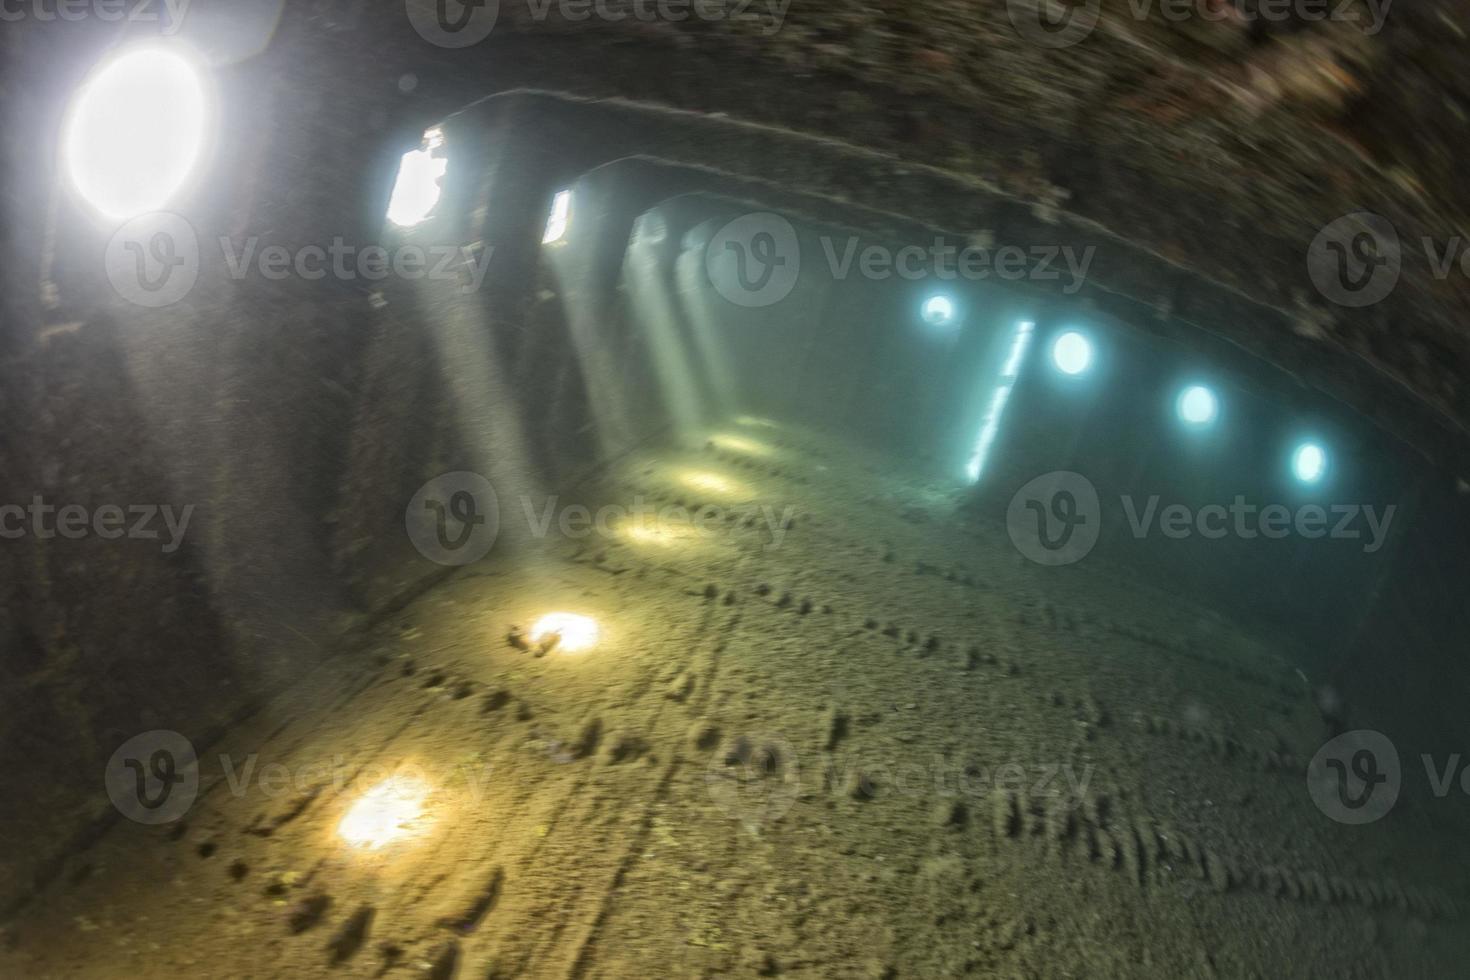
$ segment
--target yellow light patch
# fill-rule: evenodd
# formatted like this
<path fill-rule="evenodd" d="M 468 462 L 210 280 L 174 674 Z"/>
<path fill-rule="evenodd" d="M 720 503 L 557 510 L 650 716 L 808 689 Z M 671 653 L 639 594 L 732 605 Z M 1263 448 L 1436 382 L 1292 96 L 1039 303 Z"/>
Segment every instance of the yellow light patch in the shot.
<path fill-rule="evenodd" d="M 590 617 L 564 612 L 554 612 L 541 617 L 532 627 L 528 639 L 534 644 L 556 637 L 555 651 L 575 653 L 591 649 L 599 640 L 600 630 L 596 621 Z"/>
<path fill-rule="evenodd" d="M 771 455 L 773 451 L 769 445 L 743 436 L 723 433 L 710 436 L 709 442 L 718 449 L 728 451 L 763 457 Z"/>
<path fill-rule="evenodd" d="M 418 836 L 425 830 L 424 805 L 430 791 L 426 783 L 412 777 L 398 776 L 383 781 L 370 789 L 351 806 L 338 825 L 338 835 L 349 844 L 369 850 L 376 850 L 396 841 Z"/>
<path fill-rule="evenodd" d="M 685 470 L 677 474 L 678 481 L 690 489 L 722 496 L 729 498 L 748 497 L 750 492 L 748 487 L 719 473 L 707 470 Z"/>
<path fill-rule="evenodd" d="M 651 518 L 644 521 L 629 521 L 619 528 L 619 535 L 632 544 L 660 548 L 672 548 L 691 545 L 699 542 L 704 535 L 690 523 Z"/>

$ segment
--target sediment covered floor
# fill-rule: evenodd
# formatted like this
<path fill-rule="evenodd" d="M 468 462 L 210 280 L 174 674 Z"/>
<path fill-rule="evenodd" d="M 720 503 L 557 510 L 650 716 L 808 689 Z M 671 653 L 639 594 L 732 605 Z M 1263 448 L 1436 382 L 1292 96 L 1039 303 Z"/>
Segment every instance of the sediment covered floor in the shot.
<path fill-rule="evenodd" d="M 1012 548 L 998 514 L 957 512 L 950 487 L 892 475 L 904 468 L 789 427 L 743 418 L 700 452 L 649 452 L 619 465 L 616 499 L 720 508 L 704 531 L 647 518 L 574 540 L 550 532 L 535 554 L 490 558 L 449 579 L 382 624 L 366 649 L 344 650 L 202 755 L 200 796 L 182 822 L 151 828 L 121 819 L 4 931 L 0 975 L 39 977 L 204 976 L 642 977 L 744 975 L 811 977 L 1407 977 L 1456 975 L 1468 958 L 1458 888 L 1435 864 L 1440 844 L 1410 813 L 1367 832 L 1333 823 L 1314 808 L 1300 775 L 1324 728 L 1290 656 L 1218 615 L 1147 587 L 1097 560 L 1059 571 L 1029 564 Z M 394 774 L 421 794 L 422 811 L 380 848 L 348 845 L 340 830 L 354 803 Z M 602 632 L 592 649 L 536 655 L 506 638 L 551 610 L 592 616 Z"/>

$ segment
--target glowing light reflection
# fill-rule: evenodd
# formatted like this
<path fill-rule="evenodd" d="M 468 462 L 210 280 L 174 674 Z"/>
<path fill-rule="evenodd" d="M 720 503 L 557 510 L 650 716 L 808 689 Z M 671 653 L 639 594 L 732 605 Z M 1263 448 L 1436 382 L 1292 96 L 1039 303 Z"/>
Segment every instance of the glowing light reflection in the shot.
<path fill-rule="evenodd" d="M 566 612 L 554 612 L 541 617 L 532 627 L 529 633 L 529 640 L 535 645 L 551 638 L 556 637 L 555 651 L 570 653 L 583 652 L 595 646 L 600 637 L 600 630 L 596 621 L 590 617 Z"/>
<path fill-rule="evenodd" d="M 951 324 L 955 318 L 955 307 L 953 301 L 942 295 L 936 295 L 926 299 L 921 308 L 921 315 L 926 324 L 933 326 L 943 326 Z"/>
<path fill-rule="evenodd" d="M 420 835 L 425 830 L 424 805 L 430 791 L 424 782 L 410 777 L 398 776 L 383 781 L 369 790 L 351 806 L 337 827 L 338 835 L 349 844 L 369 850 L 377 850 L 393 842 Z"/>
<path fill-rule="evenodd" d="M 772 452 L 772 448 L 764 443 L 738 435 L 720 433 L 710 437 L 708 441 L 718 449 L 757 456 L 769 456 Z"/>
<path fill-rule="evenodd" d="M 620 536 L 632 544 L 664 548 L 670 548 L 691 545 L 703 539 L 704 534 L 692 524 L 669 521 L 647 522 L 628 522 L 619 528 Z"/>
<path fill-rule="evenodd" d="M 1093 353 L 1091 344 L 1084 335 L 1075 331 L 1069 331 L 1059 336 L 1053 345 L 1052 356 L 1055 366 L 1065 374 L 1074 376 L 1082 374 L 1091 364 Z"/>
<path fill-rule="evenodd" d="M 992 445 L 997 435 L 1001 419 L 1024 360 L 1034 328 L 1034 322 L 1022 321 L 1017 327 L 1001 376 L 982 421 L 981 429 L 966 469 L 967 476 L 971 482 L 979 482 Z"/>
<path fill-rule="evenodd" d="M 97 71 L 80 90 L 71 108 L 63 140 L 65 162 L 73 186 L 94 207 L 109 218 L 124 219 L 161 208 L 186 181 L 204 150 L 208 113 L 205 85 L 191 63 L 180 52 L 151 46 L 124 53 Z"/>
<path fill-rule="evenodd" d="M 1308 442 L 1297 447 L 1292 457 L 1292 471 L 1299 481 L 1309 484 L 1319 482 L 1325 473 L 1327 466 L 1327 456 L 1325 450 L 1316 443 Z"/>
<path fill-rule="evenodd" d="M 447 169 L 447 159 L 434 153 L 443 143 L 443 135 L 437 128 L 425 132 L 424 148 L 406 153 L 402 156 L 387 212 L 388 220 L 401 227 L 411 227 L 425 220 L 439 201 L 441 190 L 440 183 Z"/>
<path fill-rule="evenodd" d="M 543 245 L 559 243 L 564 240 L 569 227 L 571 213 L 572 194 L 571 190 L 562 190 L 555 194 L 552 206 L 543 237 Z"/>
<path fill-rule="evenodd" d="M 715 472 L 704 470 L 687 470 L 679 473 L 677 478 L 680 483 L 693 490 L 729 497 L 743 496 L 748 494 L 748 489 L 738 482 Z"/>
<path fill-rule="evenodd" d="M 1203 386 L 1195 385 L 1187 388 L 1179 395 L 1177 411 L 1181 420 L 1191 425 L 1206 425 L 1214 420 L 1218 412 L 1218 401 L 1213 391 Z"/>

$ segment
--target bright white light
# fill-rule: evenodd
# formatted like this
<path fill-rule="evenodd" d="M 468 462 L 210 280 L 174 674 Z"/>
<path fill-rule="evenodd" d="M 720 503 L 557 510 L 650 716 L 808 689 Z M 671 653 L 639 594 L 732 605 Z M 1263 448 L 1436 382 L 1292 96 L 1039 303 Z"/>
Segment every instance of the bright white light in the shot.
<path fill-rule="evenodd" d="M 1208 388 L 1196 385 L 1185 388 L 1180 394 L 1177 404 L 1177 412 L 1180 419 L 1186 423 L 1196 425 L 1204 425 L 1214 421 L 1218 412 L 1218 401 L 1214 393 Z"/>
<path fill-rule="evenodd" d="M 440 182 L 447 169 L 447 159 L 434 153 L 443 143 L 443 136 L 436 128 L 425 133 L 425 148 L 405 153 L 402 157 L 387 211 L 388 220 L 401 227 L 411 227 L 424 221 L 438 202 L 441 192 Z"/>
<path fill-rule="evenodd" d="M 1085 336 L 1075 331 L 1070 331 L 1058 337 L 1053 346 L 1052 353 L 1053 362 L 1058 369 L 1068 375 L 1079 375 L 1087 369 L 1092 359 L 1092 346 Z"/>
<path fill-rule="evenodd" d="M 1017 377 L 1034 329 L 1034 322 L 1024 321 L 1018 325 L 1007 360 L 1003 368 L 1002 375 L 1002 380 L 1013 380 Z"/>
<path fill-rule="evenodd" d="M 399 775 L 377 784 L 353 804 L 337 827 L 338 835 L 349 844 L 371 850 L 376 850 L 396 840 L 415 835 L 422 830 L 423 804 L 429 793 L 428 786 L 416 779 Z"/>
<path fill-rule="evenodd" d="M 965 470 L 971 482 L 978 482 L 982 472 L 991 447 L 998 432 L 999 425 L 1025 356 L 1034 328 L 1034 322 L 1024 321 L 1018 324 L 1007 359 L 1002 370 L 1000 381 L 994 392 L 982 422 L 981 430 Z"/>
<path fill-rule="evenodd" d="M 953 302 L 947 297 L 942 295 L 935 295 L 926 300 L 921 308 L 921 314 L 924 321 L 928 324 L 934 326 L 944 326 L 952 323 L 955 317 L 955 310 Z"/>
<path fill-rule="evenodd" d="M 538 644 L 553 637 L 557 637 L 555 649 L 564 652 L 575 653 L 589 649 L 597 643 L 600 633 L 597 622 L 589 617 L 564 612 L 546 614 L 532 626 L 528 637 L 532 644 Z"/>
<path fill-rule="evenodd" d="M 997 433 L 999 423 L 1012 390 L 1011 385 L 1003 385 L 995 389 L 985 415 L 981 431 L 966 469 L 967 474 L 971 482 L 977 482 L 982 474 L 986 460 Z"/>
<path fill-rule="evenodd" d="M 543 237 L 543 244 L 552 244 L 562 241 L 565 237 L 569 226 L 572 195 L 571 190 L 563 190 L 556 193 Z"/>
<path fill-rule="evenodd" d="M 106 217 L 122 220 L 162 208 L 186 181 L 202 153 L 207 129 L 207 102 L 204 84 L 192 64 L 179 51 L 158 47 L 144 47 L 127 52 L 96 71 L 77 94 L 70 111 L 63 142 L 65 163 L 71 181 L 81 196 Z"/>
<path fill-rule="evenodd" d="M 1319 481 L 1324 474 L 1327 466 L 1327 458 L 1325 450 L 1318 444 L 1309 442 L 1301 445 L 1295 450 L 1292 460 L 1292 470 L 1297 479 L 1304 483 L 1314 483 Z"/>

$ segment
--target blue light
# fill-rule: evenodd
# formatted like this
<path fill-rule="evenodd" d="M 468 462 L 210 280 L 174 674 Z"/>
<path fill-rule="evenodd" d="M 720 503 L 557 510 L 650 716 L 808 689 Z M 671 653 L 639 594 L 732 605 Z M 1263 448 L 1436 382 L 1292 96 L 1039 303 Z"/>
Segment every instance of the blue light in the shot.
<path fill-rule="evenodd" d="M 1204 386 L 1194 385 L 1185 388 L 1179 396 L 1176 407 L 1179 418 L 1187 424 L 1200 426 L 1207 425 L 1214 421 L 1218 413 L 1218 399 L 1212 390 Z"/>
<path fill-rule="evenodd" d="M 1293 473 L 1300 482 L 1310 484 L 1319 482 L 1325 474 L 1327 467 L 1327 454 L 1321 446 L 1312 442 L 1300 444 L 1294 451 L 1291 464 Z"/>
<path fill-rule="evenodd" d="M 926 324 L 933 326 L 946 326 L 955 321 L 955 309 L 953 301 L 942 295 L 936 295 L 926 299 L 921 308 L 921 315 Z"/>
<path fill-rule="evenodd" d="M 1052 350 L 1052 358 L 1057 369 L 1068 375 L 1076 376 L 1086 371 L 1092 360 L 1092 345 L 1082 334 L 1075 331 L 1071 331 L 1061 334 L 1054 343 Z"/>

